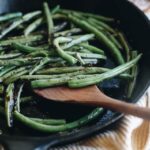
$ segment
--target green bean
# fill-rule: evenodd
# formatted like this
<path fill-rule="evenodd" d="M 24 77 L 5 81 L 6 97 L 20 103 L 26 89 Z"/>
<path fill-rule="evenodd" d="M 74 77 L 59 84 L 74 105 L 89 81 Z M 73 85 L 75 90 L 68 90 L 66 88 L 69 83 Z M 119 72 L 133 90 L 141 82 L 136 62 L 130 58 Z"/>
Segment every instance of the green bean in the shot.
<path fill-rule="evenodd" d="M 64 50 L 67 52 L 71 52 L 69 51 L 76 52 L 81 52 L 88 53 L 92 53 L 92 52 L 85 48 L 81 46 L 80 47 L 80 43 L 79 45 L 75 45 L 67 49 Z M 86 43 L 85 42 L 85 44 L 86 44 Z"/>
<path fill-rule="evenodd" d="M 58 67 L 46 69 L 41 70 L 36 73 L 38 74 L 56 74 L 69 73 L 77 71 L 84 70 L 84 67 L 78 66 L 76 67 Z"/>
<path fill-rule="evenodd" d="M 38 65 L 36 65 L 34 69 L 29 73 L 31 75 L 38 71 L 38 70 L 42 69 L 44 65 L 48 63 L 50 59 L 46 57 L 47 58 L 44 58 L 40 61 Z"/>
<path fill-rule="evenodd" d="M 51 13 L 47 2 L 44 2 L 43 5 L 45 17 L 47 22 L 48 32 L 48 40 L 49 44 L 51 44 L 51 40 L 54 29 L 54 25 Z"/>
<path fill-rule="evenodd" d="M 78 52 L 78 55 L 79 53 L 81 57 L 86 58 L 91 58 L 102 59 L 106 60 L 106 56 L 100 54 L 86 53 L 82 53 Z M 75 55 L 77 53 L 75 52 L 66 52 L 71 55 Z"/>
<path fill-rule="evenodd" d="M 5 113 L 7 121 L 8 128 L 9 127 L 13 126 L 12 125 L 13 112 L 14 102 L 14 84 L 12 83 L 13 84 L 9 84 L 6 90 L 5 101 Z"/>
<path fill-rule="evenodd" d="M 21 53 L 16 53 L 12 54 L 8 54 L 0 55 L 0 59 L 8 59 L 15 58 L 22 55 Z"/>
<path fill-rule="evenodd" d="M 57 55 L 53 52 L 55 51 L 49 51 L 42 50 L 38 51 L 32 52 L 27 56 L 31 57 L 44 56 L 42 57 L 55 56 Z"/>
<path fill-rule="evenodd" d="M 0 71 L 5 68 L 2 66 L 0 67 Z"/>
<path fill-rule="evenodd" d="M 138 66 L 136 65 L 132 67 L 131 70 L 131 76 L 133 76 L 133 80 L 129 81 L 128 87 L 127 90 L 127 98 L 131 98 L 132 95 L 135 88 L 137 76 L 138 74 Z M 136 56 L 137 58 L 137 51 L 132 51 L 131 53 L 131 57 L 133 60 Z"/>
<path fill-rule="evenodd" d="M 37 51 L 42 51 L 43 49 L 44 48 L 40 48 L 28 46 L 21 44 L 17 42 L 13 42 L 12 45 L 12 47 L 22 52 L 27 53 L 31 53 Z"/>
<path fill-rule="evenodd" d="M 20 79 L 28 79 L 26 80 L 35 79 L 52 79 L 59 78 L 70 77 L 78 75 L 81 75 L 94 74 L 102 73 L 110 70 L 106 68 L 96 67 L 86 67 L 82 70 L 76 71 L 75 72 L 65 73 L 60 74 L 46 75 L 25 75 L 20 77 Z"/>
<path fill-rule="evenodd" d="M 80 79 L 87 78 L 85 77 L 89 78 L 89 76 L 91 77 L 92 75 L 81 75 L 83 74 L 78 75 L 78 73 L 74 73 L 74 75 L 63 76 L 58 78 L 54 78 L 50 77 L 47 79 L 40 79 L 31 81 L 31 87 L 34 88 L 43 88 L 57 86 L 66 84 L 66 83 L 74 77 L 75 78 Z M 93 76 L 97 76 L 95 73 Z M 34 77 L 33 75 L 31 78 Z M 38 76 L 38 77 L 42 78 L 39 76 Z"/>
<path fill-rule="evenodd" d="M 24 35 L 27 36 L 28 35 L 35 30 L 43 23 L 44 19 L 41 17 L 37 19 L 28 26 L 24 31 Z M 54 14 L 60 9 L 60 6 L 58 5 L 54 8 L 53 8 L 51 13 Z M 54 28 L 55 28 L 55 27 L 54 26 Z"/>
<path fill-rule="evenodd" d="M 37 29 L 35 28 L 37 28 L 42 24 L 43 20 L 43 18 L 41 17 L 37 19 L 28 26 L 24 31 L 24 35 L 27 36 L 28 35 L 35 30 Z"/>
<path fill-rule="evenodd" d="M 84 53 L 92 53 L 92 52 L 86 49 L 81 48 L 81 50 L 79 50 L 79 52 Z"/>
<path fill-rule="evenodd" d="M 98 59 L 96 59 L 92 58 L 94 59 L 89 58 L 91 59 L 85 58 L 87 59 L 83 59 L 83 60 L 86 66 L 87 65 L 94 65 L 98 64 L 99 60 L 98 62 Z"/>
<path fill-rule="evenodd" d="M 69 36 L 75 33 L 80 33 L 82 30 L 79 28 L 73 28 L 71 29 L 59 32 L 54 33 L 54 37 L 63 36 Z"/>
<path fill-rule="evenodd" d="M 25 70 L 23 71 L 13 75 L 9 78 L 5 78 L 7 79 L 3 80 L 3 83 L 7 85 L 11 83 L 13 83 L 19 79 L 20 77 L 21 76 L 26 74 L 30 71 L 27 70 Z"/>
<path fill-rule="evenodd" d="M 85 64 L 84 60 L 83 60 L 78 52 L 74 55 L 76 55 L 76 57 L 80 63 L 81 65 L 85 65 Z"/>
<path fill-rule="evenodd" d="M 54 45 L 56 48 L 56 50 L 60 57 L 61 57 L 65 60 L 70 64 L 72 65 L 77 63 L 77 59 L 72 56 L 68 54 L 64 51 L 63 50 L 59 45 L 59 43 L 62 43 L 72 41 L 70 40 L 72 39 L 63 37 L 59 37 L 55 39 L 53 45 L 54 43 Z"/>
<path fill-rule="evenodd" d="M 4 86 L 2 85 L 0 85 L 0 94 L 3 94 L 4 90 Z"/>
<path fill-rule="evenodd" d="M 41 17 L 35 20 L 35 21 L 30 24 L 29 25 L 24 31 L 24 35 L 26 36 L 30 34 L 32 32 L 36 30 L 39 26 L 45 22 L 44 18 Z M 58 29 L 59 28 L 61 27 L 59 26 L 60 27 L 57 26 L 55 27 L 54 28 L 55 33 Z M 56 11 L 58 10 L 54 11 L 54 14 Z M 52 12 L 53 14 L 53 9 Z"/>
<path fill-rule="evenodd" d="M 23 71 L 27 69 L 25 67 L 21 67 L 21 68 L 14 69 L 10 71 L 1 77 L 1 79 L 2 81 L 6 79 L 7 78 L 11 77 L 13 75 Z"/>
<path fill-rule="evenodd" d="M 0 46 L 10 46 L 12 43 L 17 42 L 21 44 L 32 43 L 40 41 L 43 39 L 43 35 L 30 35 L 28 36 L 18 36 L 14 38 L 11 38 L 6 40 L 0 41 Z"/>
<path fill-rule="evenodd" d="M 96 26 L 99 26 L 106 30 L 107 31 L 111 33 L 116 33 L 116 31 L 111 27 L 107 24 L 99 20 L 97 20 L 93 18 L 89 18 L 88 21 L 90 22 L 94 22 L 94 23 L 98 25 Z"/>
<path fill-rule="evenodd" d="M 33 97 L 31 96 L 27 96 L 25 97 L 21 97 L 20 102 L 22 103 L 20 104 L 25 104 L 31 101 L 33 101 Z"/>
<path fill-rule="evenodd" d="M 32 80 L 34 81 L 31 81 L 31 84 L 32 88 L 43 88 L 56 86 L 60 85 L 64 85 L 65 84 L 71 80 L 81 80 L 85 78 L 88 79 L 93 78 L 91 79 L 96 78 L 97 78 L 101 75 L 97 74 L 95 74 L 89 73 L 85 74 L 84 72 L 74 72 L 74 73 L 58 75 L 31 75 L 33 76 L 29 75 L 20 77 L 22 79 Z M 124 74 L 120 75 L 121 78 L 125 78 L 126 79 L 130 78 L 130 76 L 125 74 L 125 75 Z M 37 79 L 35 80 L 32 79 Z"/>
<path fill-rule="evenodd" d="M 34 74 L 33 79 L 40 78 L 56 78 L 68 76 L 80 75 L 85 74 L 94 74 L 103 73 L 111 70 L 111 69 L 100 67 L 59 67 L 57 68 L 57 67 L 55 68 L 45 69 L 38 72 L 36 73 L 40 74 L 41 75 L 39 75 L 35 75 Z M 119 75 L 122 77 L 127 78 L 129 79 L 133 77 L 132 76 L 126 73 L 124 73 Z M 29 76 L 29 80 L 31 76 L 32 79 L 32 76 L 26 75 L 24 76 L 22 76 L 21 79 L 27 79 Z M 41 74 L 45 74 L 43 75 L 42 76 Z"/>
<path fill-rule="evenodd" d="M 21 99 L 20 99 L 22 91 L 23 91 L 24 84 L 21 84 L 19 88 L 18 95 L 17 93 L 17 98 L 15 108 L 15 111 L 16 109 L 19 113 L 20 111 L 20 105 Z"/>
<path fill-rule="evenodd" d="M 51 87 L 55 86 L 62 85 L 66 84 L 68 81 L 69 79 L 70 81 L 70 77 L 64 77 L 60 78 L 48 79 L 35 80 L 31 81 L 31 86 L 33 89 L 36 88 L 42 88 Z"/>
<path fill-rule="evenodd" d="M 53 14 L 57 13 L 60 9 L 60 5 L 58 5 L 54 7 L 51 12 Z"/>
<path fill-rule="evenodd" d="M 122 79 L 124 79 L 129 80 L 129 81 L 133 79 L 133 76 L 127 73 L 123 73 L 118 76 Z"/>
<path fill-rule="evenodd" d="M 20 12 L 14 12 L 16 13 L 11 13 L 0 16 L 0 22 L 6 21 L 16 18 L 22 17 L 22 13 Z"/>
<path fill-rule="evenodd" d="M 61 125 L 66 124 L 66 121 L 63 119 L 47 119 L 33 118 L 29 118 L 32 120 L 41 124 L 50 125 Z"/>
<path fill-rule="evenodd" d="M 23 59 L 19 58 L 15 58 L 17 59 L 4 60 L 0 60 L 0 65 L 5 66 L 19 66 L 33 64 L 34 59 L 32 58 L 21 58 Z"/>
<path fill-rule="evenodd" d="M 54 79 L 54 81 L 54 82 L 58 80 L 55 80 L 56 79 L 60 79 L 61 81 L 63 77 L 64 80 L 65 76 L 68 80 L 72 78 L 71 77 L 79 75 L 83 75 L 85 73 L 81 72 L 73 72 L 75 73 L 70 73 L 55 75 L 24 75 L 20 77 L 20 79 L 31 80 L 36 80 L 34 79 L 39 80 L 43 79 L 45 81 L 47 79 Z M 41 82 L 40 80 L 39 82 Z M 66 84 L 66 81 L 65 82 Z"/>
<path fill-rule="evenodd" d="M 23 18 L 24 21 L 28 21 L 33 18 L 40 15 L 41 13 L 41 11 L 33 11 L 35 12 L 30 12 L 24 15 Z"/>
<path fill-rule="evenodd" d="M 15 119 L 32 128 L 39 131 L 44 132 L 50 132 L 48 133 L 56 132 L 60 132 L 68 130 L 71 130 L 75 128 L 78 128 L 90 122 L 95 119 L 103 113 L 103 108 L 95 108 L 92 112 L 87 115 L 84 116 L 75 121 L 69 123 L 65 123 L 65 120 L 59 120 L 61 119 L 55 120 L 45 119 L 31 118 L 25 116 L 16 111 L 14 111 L 14 115 Z M 3 107 L 0 106 L 0 112 L 2 115 L 4 111 Z M 55 125 L 57 126 L 54 126 Z"/>
<path fill-rule="evenodd" d="M 5 51 L 1 51 L 0 54 L 0 55 L 4 55 L 5 53 Z"/>
<path fill-rule="evenodd" d="M 4 67 L 0 72 L 0 77 L 1 77 L 7 73 L 15 68 L 15 66 L 7 66 L 9 67 Z"/>
<path fill-rule="evenodd" d="M 78 44 L 82 47 L 85 48 L 94 53 L 103 54 L 104 54 L 104 51 L 101 49 L 91 45 L 89 45 L 85 43 L 80 43 L 82 44 Z"/>
<path fill-rule="evenodd" d="M 106 35 L 102 32 L 101 32 L 94 27 L 89 24 L 85 21 L 84 20 L 80 20 L 77 18 L 69 14 L 68 17 L 68 19 L 82 28 L 95 34 L 96 36 L 99 40 L 99 41 L 104 43 L 105 45 L 106 46 L 110 49 L 111 53 L 115 59 L 115 61 L 119 64 L 123 64 L 124 62 L 124 60 L 120 52 L 116 46 L 115 47 L 114 43 L 112 43 L 110 39 L 108 39 Z"/>
<path fill-rule="evenodd" d="M 20 19 L 12 23 L 9 27 L 2 31 L 0 35 L 0 40 L 2 38 L 17 27 L 21 24 L 28 21 L 34 17 L 42 13 L 39 11 L 34 11 L 36 12 L 32 12 L 27 14 L 22 17 L 22 19 Z"/>
<path fill-rule="evenodd" d="M 68 13 L 72 12 L 70 13 L 75 12 L 86 17 L 89 17 L 97 19 L 102 21 L 111 22 L 115 20 L 112 18 L 107 17 L 99 15 L 100 14 L 96 15 L 98 14 L 87 13 L 78 11 L 67 10 L 65 9 L 61 9 L 60 12 L 61 13 L 70 14 Z"/>
<path fill-rule="evenodd" d="M 105 32 L 105 29 L 101 26 L 99 26 L 94 22 L 90 20 L 88 20 L 88 23 L 96 28 L 101 31 Z"/>
<path fill-rule="evenodd" d="M 81 20 L 85 20 L 88 19 L 84 16 L 78 13 L 74 12 L 71 13 L 71 14 Z"/>
<path fill-rule="evenodd" d="M 62 58 L 58 57 L 52 57 L 50 58 L 49 59 L 49 63 L 58 63 L 64 62 Z M 50 65 L 51 64 L 49 64 L 49 65 Z"/>
<path fill-rule="evenodd" d="M 58 74 L 67 73 L 71 73 L 79 71 L 84 71 L 85 75 L 87 73 L 102 73 L 110 70 L 111 69 L 100 67 L 83 67 L 80 66 L 76 67 L 61 67 L 61 68 L 59 67 L 47 69 L 42 70 L 36 73 L 41 74 Z"/>
<path fill-rule="evenodd" d="M 77 45 L 75 45 L 67 49 L 65 49 L 66 52 L 70 51 L 79 52 L 81 48 L 82 49 L 83 48 Z M 63 46 L 64 46 L 64 45 L 63 44 Z"/>
<path fill-rule="evenodd" d="M 43 132 L 49 133 L 56 132 L 60 132 L 68 130 L 71 130 L 75 128 L 80 127 L 83 125 L 88 123 L 95 119 L 103 112 L 103 108 L 97 108 L 92 111 L 92 112 L 85 116 L 80 118 L 80 119 L 77 120 L 63 125 L 51 126 L 53 125 L 44 125 L 40 123 L 38 123 L 32 120 L 16 111 L 14 111 L 14 115 L 15 119 L 21 122 L 25 125 L 36 130 Z"/>
<path fill-rule="evenodd" d="M 63 29 L 67 26 L 67 22 L 64 22 L 54 27 L 54 33 L 59 31 Z"/>
<path fill-rule="evenodd" d="M 1 53 L 4 52 L 5 48 L 4 50 L 4 47 L 0 47 L 0 51 Z"/>
<path fill-rule="evenodd" d="M 26 104 L 28 102 L 33 101 L 33 97 L 29 96 L 27 97 L 21 97 L 21 104 Z M 0 108 L 0 115 L 6 116 L 5 115 L 5 111 L 3 107 L 1 105 Z M 0 105 L 2 103 L 2 99 L 0 97 Z"/>
<path fill-rule="evenodd" d="M 87 34 L 82 36 L 81 36 L 78 38 L 73 40 L 68 44 L 63 47 L 63 49 L 67 49 L 73 46 L 81 43 L 89 40 L 94 38 L 94 34 Z"/>
<path fill-rule="evenodd" d="M 111 70 L 101 74 L 97 77 L 86 78 L 80 79 L 76 79 L 76 78 L 69 81 L 68 84 L 69 87 L 74 88 L 84 87 L 90 85 L 96 84 L 103 81 L 104 80 L 114 77 L 124 72 L 134 66 L 138 61 L 141 57 L 141 54 L 137 56 L 137 57 L 130 61 Z"/>
<path fill-rule="evenodd" d="M 123 49 L 122 44 L 121 46 L 120 42 L 114 37 L 115 36 L 107 33 L 111 41 L 116 45 L 118 49 Z"/>
<path fill-rule="evenodd" d="M 125 39 L 124 35 L 120 32 L 119 34 L 118 32 L 118 36 L 120 39 L 120 41 L 126 52 L 126 61 L 128 62 L 130 59 L 130 48 L 126 40 Z"/>
<path fill-rule="evenodd" d="M 65 20 L 67 17 L 65 15 L 58 13 L 52 16 L 52 18 L 56 20 L 63 19 Z"/>

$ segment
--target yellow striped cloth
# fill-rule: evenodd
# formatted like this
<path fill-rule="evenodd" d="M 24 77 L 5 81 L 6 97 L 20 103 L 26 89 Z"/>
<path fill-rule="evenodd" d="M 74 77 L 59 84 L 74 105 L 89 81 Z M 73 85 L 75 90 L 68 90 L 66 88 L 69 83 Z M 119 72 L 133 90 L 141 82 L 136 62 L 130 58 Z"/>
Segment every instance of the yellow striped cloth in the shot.
<path fill-rule="evenodd" d="M 128 115 L 126 115 L 119 123 L 118 121 L 118 126 L 115 130 L 107 131 L 106 133 L 97 135 L 79 142 L 61 147 L 53 148 L 53 150 L 146 150 L 150 149 L 150 122 Z M 138 6 L 145 12 L 148 17 L 150 17 L 150 0 L 129 0 L 134 3 Z M 150 87 L 148 90 L 138 103 L 138 105 L 148 107 L 150 107 Z"/>

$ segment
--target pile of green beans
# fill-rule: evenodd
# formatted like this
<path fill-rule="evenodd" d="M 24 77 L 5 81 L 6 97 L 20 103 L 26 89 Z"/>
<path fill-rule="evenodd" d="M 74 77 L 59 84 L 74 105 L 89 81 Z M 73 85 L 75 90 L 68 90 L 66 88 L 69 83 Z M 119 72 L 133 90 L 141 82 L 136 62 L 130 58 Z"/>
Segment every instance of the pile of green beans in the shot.
<path fill-rule="evenodd" d="M 96 108 L 89 114 L 71 122 L 66 121 L 64 118 L 60 119 L 34 117 L 22 115 L 22 109 L 32 103 L 36 97 L 24 94 L 24 89 L 29 87 L 30 89 L 43 88 L 65 85 L 71 88 L 79 88 L 99 84 L 99 83 L 112 78 L 119 78 L 122 80 L 126 80 L 128 84 L 126 92 L 127 97 L 130 98 L 132 95 L 138 73 L 138 62 L 142 56 L 142 54 L 138 54 L 135 50 L 133 51 L 122 31 L 116 28 L 119 22 L 112 18 L 94 14 L 71 10 L 61 9 L 59 5 L 51 9 L 49 7 L 48 3 L 44 2 L 42 9 L 24 14 L 20 12 L 16 12 L 0 15 L 0 96 L 0 114 L 5 117 L 8 127 L 12 127 L 15 120 L 37 131 L 49 133 L 67 131 L 80 127 L 90 122 L 98 117 L 103 112 L 103 108 Z M 108 60 L 113 62 L 115 66 L 110 68 L 106 66 Z"/>

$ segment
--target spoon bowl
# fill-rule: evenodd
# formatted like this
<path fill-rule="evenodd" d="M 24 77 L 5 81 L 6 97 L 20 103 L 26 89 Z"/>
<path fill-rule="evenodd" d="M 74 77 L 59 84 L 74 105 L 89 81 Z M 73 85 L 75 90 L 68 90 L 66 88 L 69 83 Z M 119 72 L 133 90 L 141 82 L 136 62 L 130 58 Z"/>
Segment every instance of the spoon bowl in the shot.
<path fill-rule="evenodd" d="M 73 103 L 77 103 L 95 106 L 98 106 L 110 109 L 123 113 L 132 115 L 148 120 L 150 120 L 150 109 L 142 107 L 140 107 L 134 104 L 130 104 L 107 96 L 94 85 L 95 86 L 90 86 L 83 88 L 76 89 L 72 89 L 67 87 L 58 87 L 42 89 L 38 89 L 34 90 L 35 93 L 47 99 L 48 100 L 53 100 L 57 101 Z"/>

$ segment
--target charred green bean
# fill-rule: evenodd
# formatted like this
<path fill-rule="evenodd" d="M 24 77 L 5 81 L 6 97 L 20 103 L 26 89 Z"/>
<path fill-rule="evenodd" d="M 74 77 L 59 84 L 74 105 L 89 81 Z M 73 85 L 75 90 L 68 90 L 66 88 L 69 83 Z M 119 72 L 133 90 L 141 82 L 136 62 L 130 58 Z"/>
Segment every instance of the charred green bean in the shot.
<path fill-rule="evenodd" d="M 72 88 L 76 88 L 83 87 L 91 85 L 96 84 L 104 80 L 114 77 L 127 70 L 134 66 L 138 61 L 141 57 L 141 54 L 137 56 L 137 57 L 130 61 L 111 70 L 105 73 L 101 74 L 97 77 L 98 76 L 94 77 L 81 79 L 73 79 L 68 82 L 68 86 Z"/>

